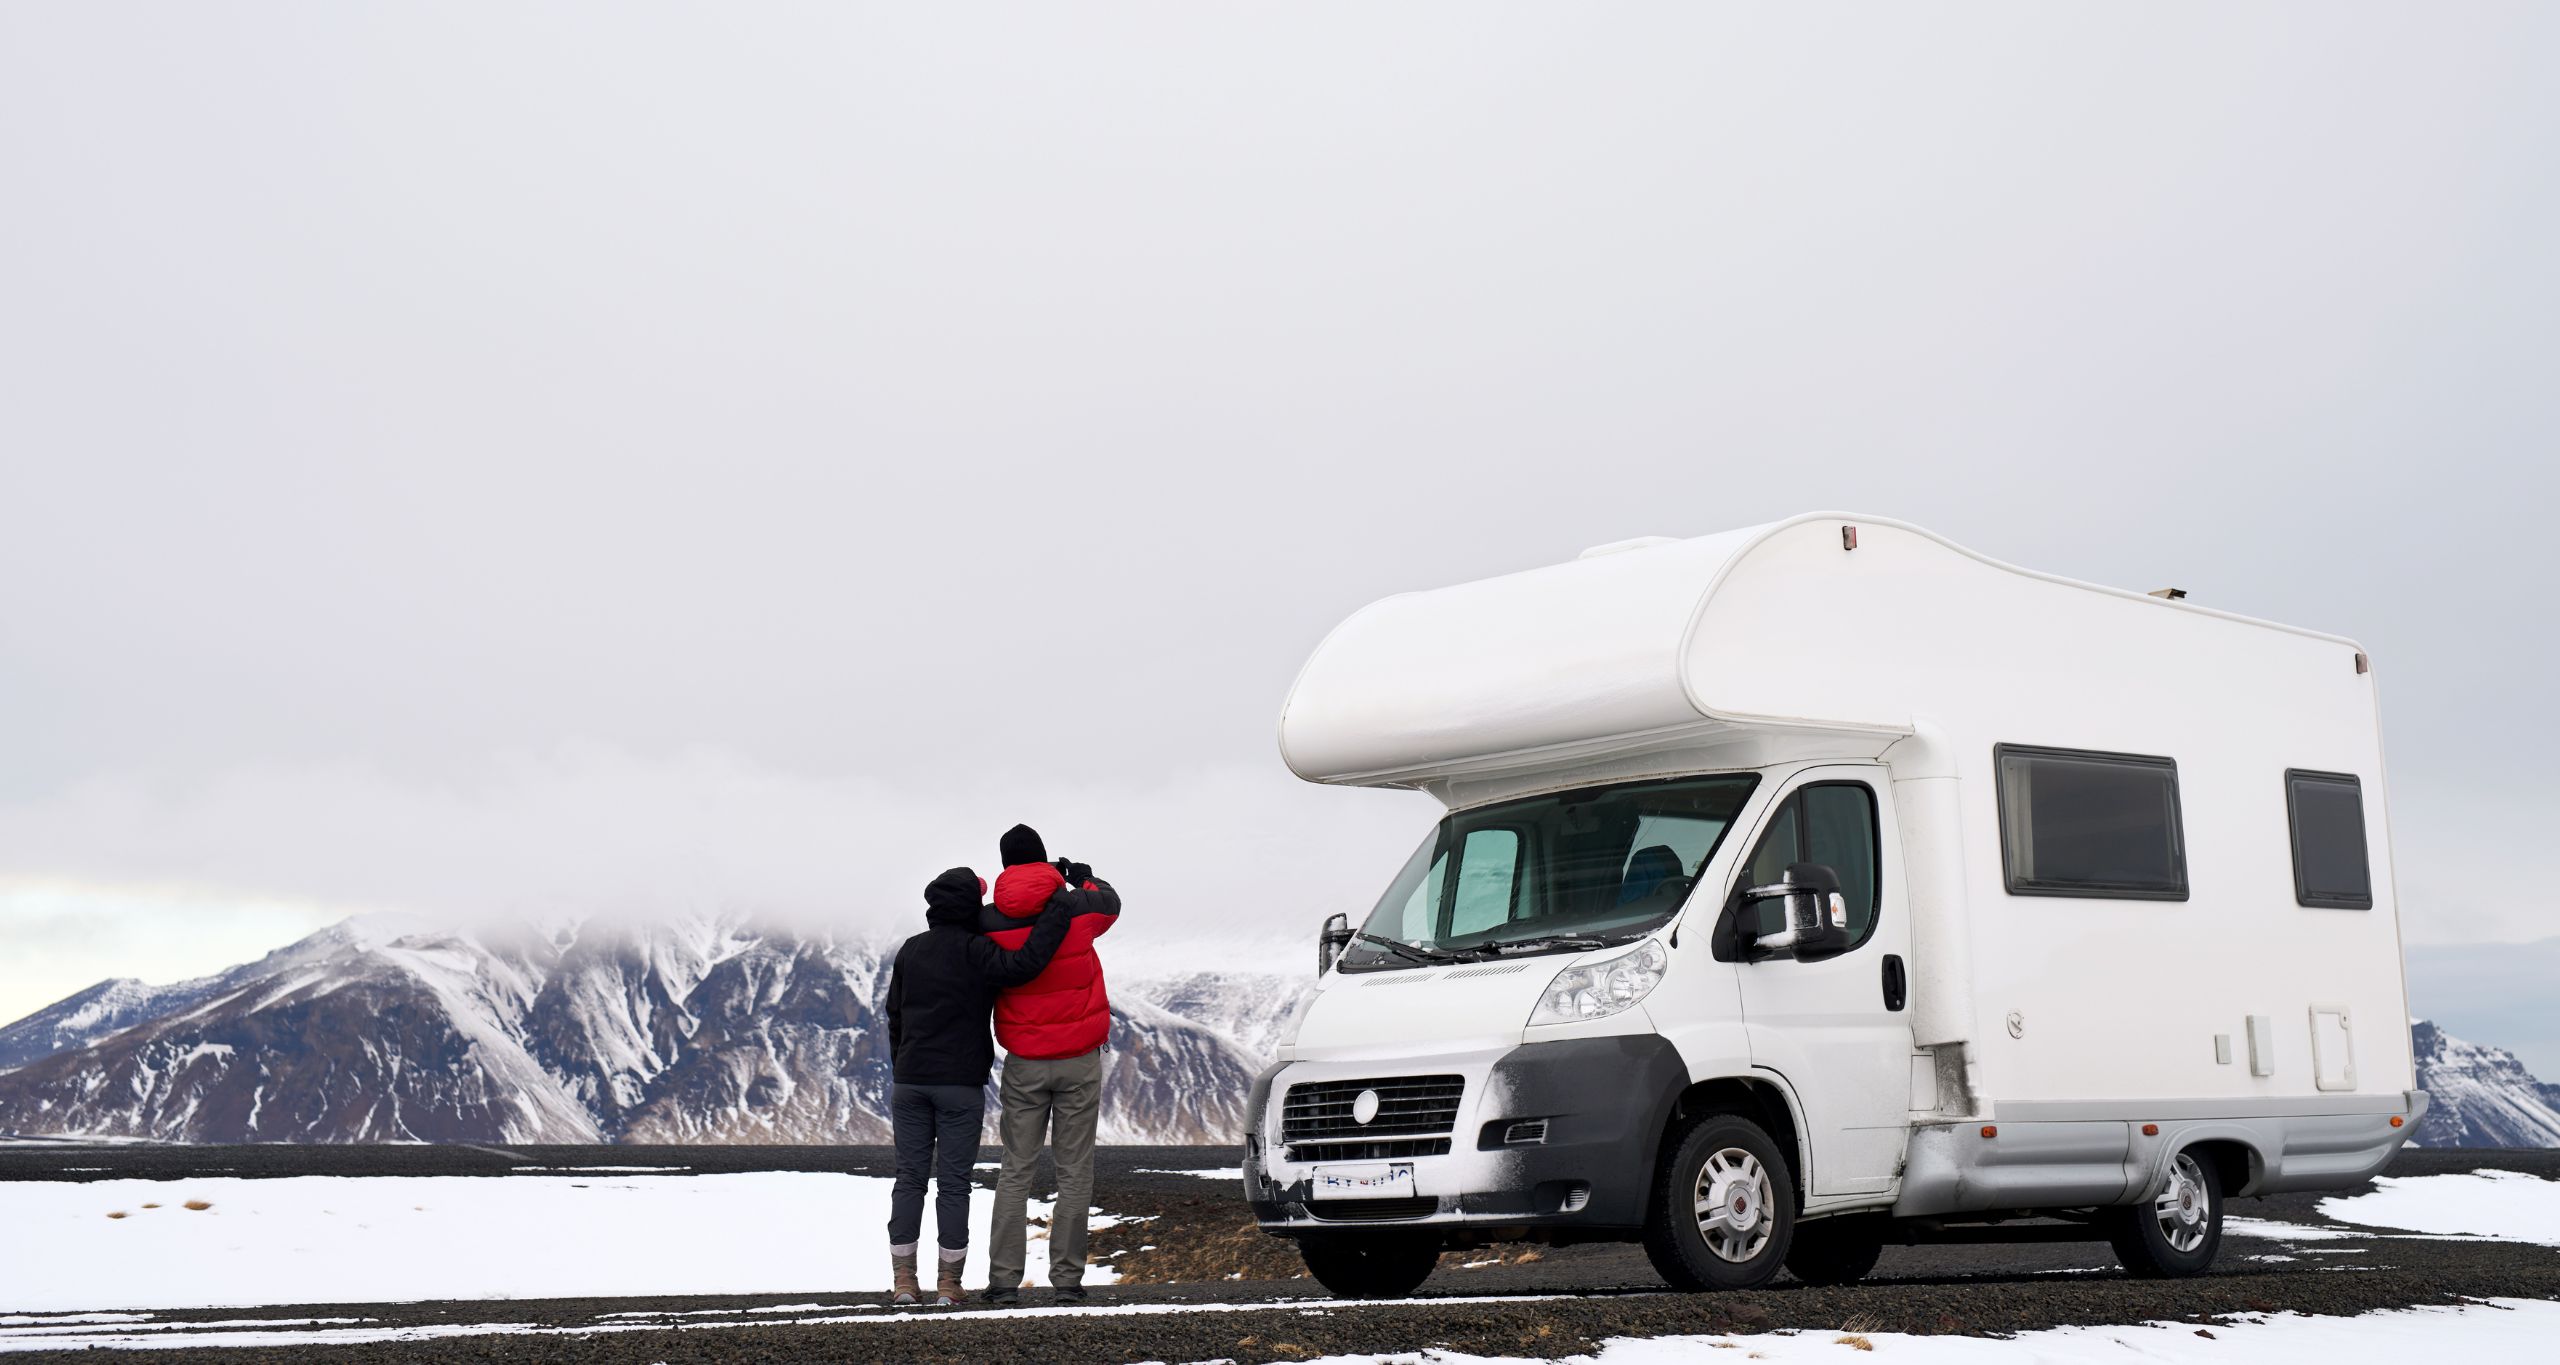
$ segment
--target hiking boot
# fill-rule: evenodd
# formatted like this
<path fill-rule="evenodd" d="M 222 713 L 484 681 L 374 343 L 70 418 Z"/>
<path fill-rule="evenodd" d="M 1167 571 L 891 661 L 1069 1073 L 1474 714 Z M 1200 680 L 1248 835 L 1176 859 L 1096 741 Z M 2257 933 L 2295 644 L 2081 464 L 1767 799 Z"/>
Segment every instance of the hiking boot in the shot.
<path fill-rule="evenodd" d="M 1078 1304 L 1086 1302 L 1089 1296 L 1086 1288 L 1079 1283 L 1061 1283 L 1053 1287 L 1053 1296 L 1059 1303 Z"/>
<path fill-rule="evenodd" d="M 1019 1305 L 1022 1301 L 1020 1289 L 1016 1287 L 1012 1288 L 991 1288 L 985 1293 L 985 1301 L 991 1305 L 1009 1307 Z"/>
<path fill-rule="evenodd" d="M 892 1302 L 894 1306 L 912 1306 L 921 1302 L 921 1294 L 917 1273 L 917 1256 L 911 1252 L 902 1255 L 893 1253 L 893 1293 Z"/>
<path fill-rule="evenodd" d="M 965 1302 L 967 1297 L 962 1285 L 962 1261 L 942 1261 L 939 1275 L 936 1301 L 939 1306 L 955 1306 Z"/>

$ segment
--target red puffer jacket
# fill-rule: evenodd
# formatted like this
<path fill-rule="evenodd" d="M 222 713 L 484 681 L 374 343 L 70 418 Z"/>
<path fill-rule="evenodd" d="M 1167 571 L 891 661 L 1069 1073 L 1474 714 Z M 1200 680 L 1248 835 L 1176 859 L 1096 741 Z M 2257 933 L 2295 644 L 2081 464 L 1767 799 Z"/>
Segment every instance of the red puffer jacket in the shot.
<path fill-rule="evenodd" d="M 1118 897 L 1105 883 L 1087 880 L 1079 891 L 1097 913 L 1077 913 L 1049 966 L 1029 982 L 1003 990 L 995 1006 L 995 1035 L 1007 1053 L 1034 1059 L 1055 1059 L 1079 1056 L 1101 1046 L 1109 1034 L 1110 1013 L 1102 966 L 1093 942 L 1117 921 Z M 988 936 L 1006 949 L 1019 949 L 1031 934 L 1033 923 L 1066 881 L 1056 867 L 1045 863 L 1028 863 L 1005 868 L 994 885 Z"/>

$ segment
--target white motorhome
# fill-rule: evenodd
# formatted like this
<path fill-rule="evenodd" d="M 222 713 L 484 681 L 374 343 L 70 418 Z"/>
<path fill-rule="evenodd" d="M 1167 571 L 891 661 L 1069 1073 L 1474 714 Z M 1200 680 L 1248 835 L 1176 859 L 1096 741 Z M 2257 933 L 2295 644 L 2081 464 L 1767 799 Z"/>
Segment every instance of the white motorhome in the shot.
<path fill-rule="evenodd" d="M 1298 1241 L 1312 1273 L 1341 1295 L 1410 1293 L 1444 1247 L 1507 1239 L 1641 1241 L 1666 1280 L 1688 1289 L 1758 1285 L 1784 1267 L 1815 1283 L 1856 1280 L 1888 1241 L 2105 1239 L 2136 1275 L 2193 1275 L 2213 1260 L 2226 1198 L 2350 1185 L 2374 1173 L 2411 1132 L 2427 1098 L 2414 1088 L 2372 671 L 2353 641 L 2006 566 L 1893 520 L 1820 513 L 1706 537 L 1604 545 L 1567 564 L 1375 602 L 1324 639 L 1287 698 L 1279 738 L 1289 767 L 1313 782 L 1421 789 L 1449 809 L 1361 926 L 1327 923 L 1319 988 L 1252 1100 L 1244 1184 L 1263 1228 Z"/>

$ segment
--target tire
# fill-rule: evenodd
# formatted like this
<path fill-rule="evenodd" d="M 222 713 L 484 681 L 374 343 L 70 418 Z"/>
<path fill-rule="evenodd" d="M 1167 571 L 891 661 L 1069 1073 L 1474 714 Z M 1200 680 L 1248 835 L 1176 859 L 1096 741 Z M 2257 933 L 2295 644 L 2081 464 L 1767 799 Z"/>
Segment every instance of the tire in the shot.
<path fill-rule="evenodd" d="M 2185 1278 L 2207 1271 L 2218 1252 L 2222 1232 L 2224 1196 L 2216 1166 L 2184 1150 L 2173 1159 L 2165 1187 L 2158 1195 L 2142 1204 L 2110 1211 L 2108 1220 L 2109 1242 L 2129 1275 L 2145 1279 Z"/>
<path fill-rule="evenodd" d="M 1819 1220 L 1798 1225 L 1784 1261 L 1785 1267 L 1798 1281 L 1817 1286 L 1849 1285 L 1863 1278 L 1877 1265 L 1884 1243 L 1886 1229 L 1881 1219 L 1851 1216 Z"/>
<path fill-rule="evenodd" d="M 1354 1299 L 1391 1299 L 1408 1297 L 1428 1279 L 1438 1262 L 1440 1247 L 1436 1234 L 1381 1230 L 1372 1234 L 1301 1239 L 1298 1251 L 1312 1276 L 1336 1297 Z"/>
<path fill-rule="evenodd" d="M 1710 1114 L 1674 1134 L 1672 1156 L 1661 1167 L 1648 1203 L 1644 1245 L 1653 1266 L 1673 1288 L 1688 1291 L 1747 1289 L 1769 1282 L 1785 1262 L 1795 1229 L 1796 1198 L 1791 1175 L 1775 1144 L 1758 1124 L 1733 1114 Z"/>

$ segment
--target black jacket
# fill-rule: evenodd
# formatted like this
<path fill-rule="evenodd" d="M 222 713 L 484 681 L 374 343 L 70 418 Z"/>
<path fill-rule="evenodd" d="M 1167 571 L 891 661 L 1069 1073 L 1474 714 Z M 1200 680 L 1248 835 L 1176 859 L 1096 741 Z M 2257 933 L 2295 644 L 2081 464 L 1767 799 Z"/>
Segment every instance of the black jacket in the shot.
<path fill-rule="evenodd" d="M 928 930 L 905 941 L 895 957 L 887 1003 L 894 1080 L 905 1084 L 983 1086 L 993 1065 L 992 1008 L 1001 989 L 1031 980 L 1049 964 L 1081 903 L 1061 894 L 1043 910 L 1022 948 L 1008 951 L 975 931 L 981 911 L 981 884 L 975 873 L 962 867 L 942 873 L 926 890 Z"/>

